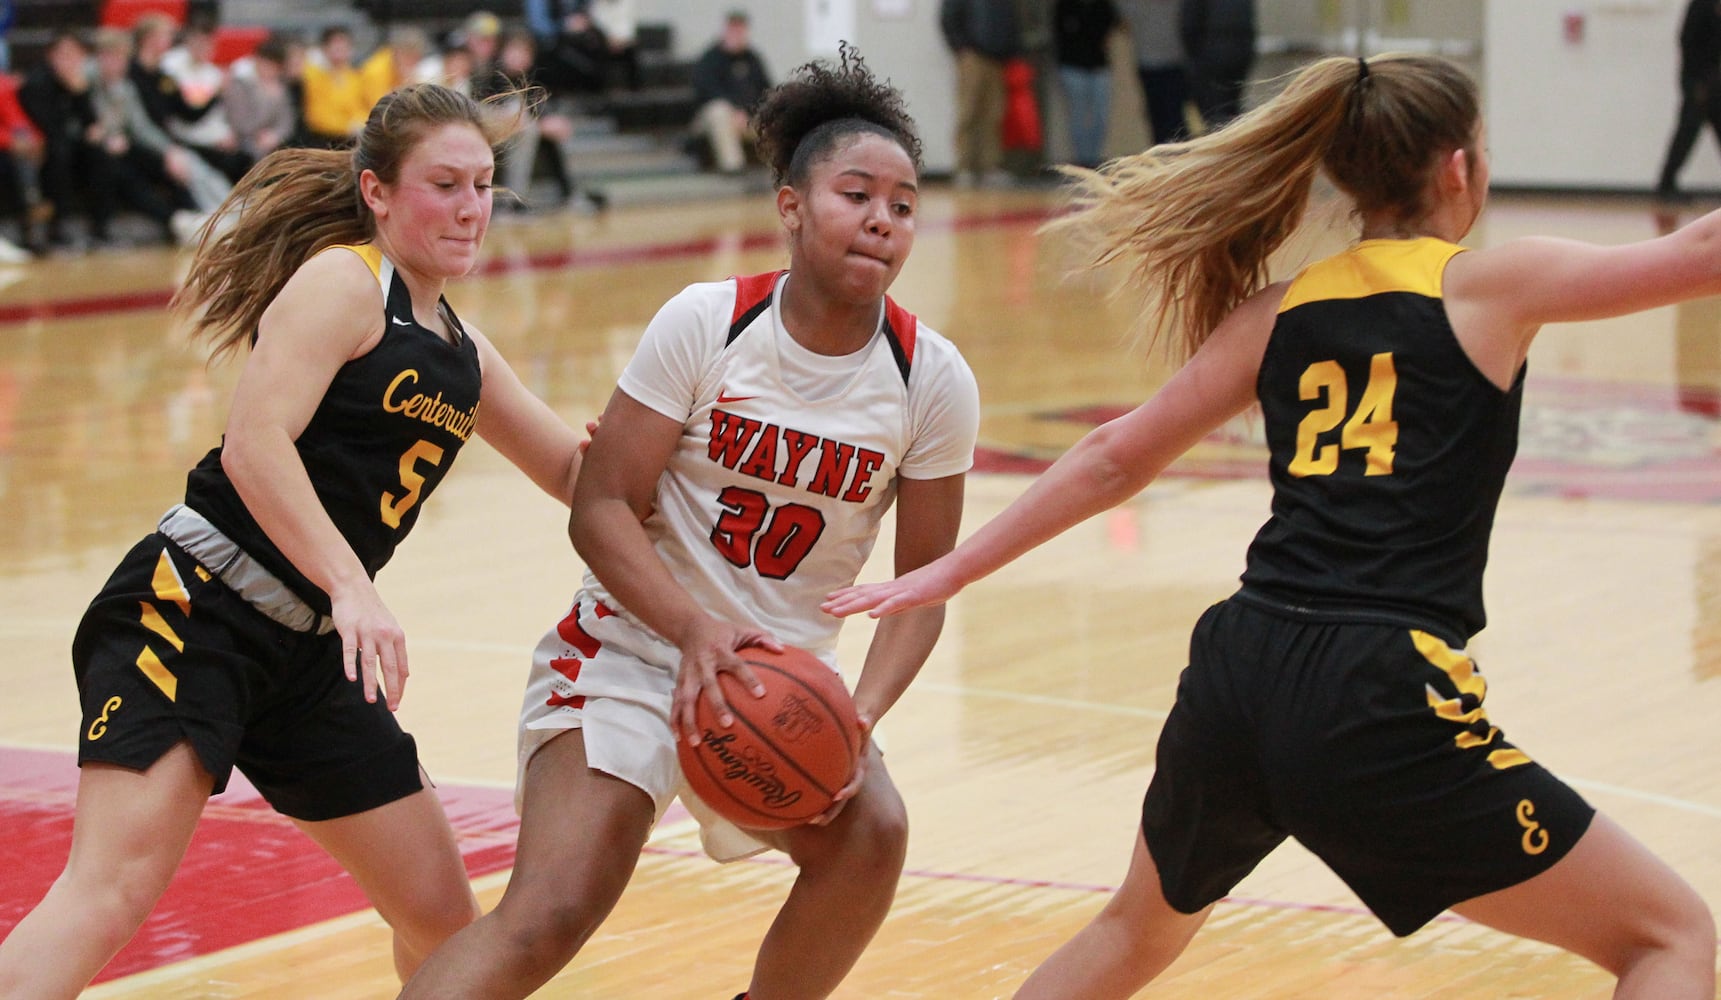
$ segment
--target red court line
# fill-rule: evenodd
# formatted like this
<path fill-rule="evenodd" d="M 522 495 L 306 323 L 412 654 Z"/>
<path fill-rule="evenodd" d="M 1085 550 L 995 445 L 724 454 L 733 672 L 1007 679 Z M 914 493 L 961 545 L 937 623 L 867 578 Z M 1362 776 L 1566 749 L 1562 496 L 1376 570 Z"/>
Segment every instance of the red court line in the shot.
<path fill-rule="evenodd" d="M 500 255 L 485 257 L 476 271 L 483 276 L 547 270 L 567 270 L 710 255 L 725 249 L 759 250 L 778 246 L 782 238 L 780 231 L 773 229 L 691 239 L 580 250 L 551 251 L 516 256 Z M 0 305 L 0 326 L 36 321 L 104 315 L 165 307 L 172 297 L 173 289 L 146 289 L 132 292 L 74 298 L 45 297 L 27 302 Z M 958 216 L 950 220 L 922 225 L 920 232 L 956 231 L 1039 222 L 1050 215 L 1043 207 Z"/>

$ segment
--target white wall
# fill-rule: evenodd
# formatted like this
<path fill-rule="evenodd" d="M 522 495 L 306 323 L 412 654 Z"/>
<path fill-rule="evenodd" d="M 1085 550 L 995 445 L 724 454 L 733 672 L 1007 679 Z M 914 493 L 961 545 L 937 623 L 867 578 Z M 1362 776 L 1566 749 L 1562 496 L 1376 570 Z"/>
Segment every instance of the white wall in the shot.
<path fill-rule="evenodd" d="M 826 4 L 854 11 L 855 30 L 851 39 L 875 75 L 889 80 L 904 93 L 909 110 L 918 124 L 923 144 L 923 169 L 934 174 L 951 171 L 954 161 L 954 67 L 938 30 L 938 0 L 636 0 L 639 20 L 671 24 L 678 56 L 694 59 L 719 33 L 724 12 L 734 7 L 750 11 L 752 42 L 765 61 L 773 81 L 780 81 L 795 67 L 821 54 L 808 49 L 806 9 L 811 4 Z M 906 8 L 905 18 L 893 14 Z"/>
<path fill-rule="evenodd" d="M 1647 190 L 1655 184 L 1676 119 L 1678 104 L 1678 36 L 1685 0 L 1488 0 L 1484 33 L 1486 105 L 1494 181 L 1501 185 L 1561 187 L 1606 190 Z M 1683 188 L 1721 189 L 1721 162 L 1714 135 L 1706 127 L 1679 180 Z M 1565 17 L 1582 18 L 1582 40 L 1567 39 Z"/>

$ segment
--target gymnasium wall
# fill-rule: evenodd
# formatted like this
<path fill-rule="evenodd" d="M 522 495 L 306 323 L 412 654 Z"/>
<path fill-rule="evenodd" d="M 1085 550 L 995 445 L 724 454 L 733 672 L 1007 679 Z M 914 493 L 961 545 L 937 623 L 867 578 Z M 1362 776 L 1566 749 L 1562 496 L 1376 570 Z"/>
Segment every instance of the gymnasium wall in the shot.
<path fill-rule="evenodd" d="M 1485 92 L 1495 182 L 1504 187 L 1645 191 L 1653 186 L 1677 112 L 1677 36 L 1686 0 L 1484 0 L 1479 66 Z M 953 163 L 954 71 L 937 29 L 938 0 L 745 0 L 689 3 L 684 0 L 637 0 L 640 19 L 671 23 L 679 54 L 691 59 L 716 36 L 723 11 L 732 5 L 752 9 L 754 42 L 776 78 L 810 57 L 808 9 L 835 11 L 833 22 L 854 24 L 852 37 L 875 70 L 903 89 L 922 129 L 928 171 L 947 172 Z M 1357 24 L 1365 43 L 1399 45 L 1402 36 L 1437 35 L 1444 41 L 1469 32 L 1467 3 L 1454 4 L 1443 18 L 1439 0 L 1258 0 L 1264 43 L 1289 42 L 1294 50 L 1313 44 L 1333 51 L 1358 44 Z M 1721 162 L 1714 136 L 1705 132 L 1680 181 L 1685 188 L 1721 189 Z M 1128 151 L 1143 133 L 1120 115 L 1140 113 L 1134 93 L 1118 95 L 1110 153 Z M 1046 110 L 1053 153 L 1062 148 L 1061 108 Z M 1119 46 L 1118 86 L 1131 86 L 1127 46 Z M 1265 73 L 1289 68 L 1287 57 L 1267 55 L 1259 63 Z"/>
<path fill-rule="evenodd" d="M 1675 120 L 1678 102 L 1678 36 L 1685 0 L 1488 0 L 1485 17 L 1484 58 L 1489 142 L 1495 184 L 1502 186 L 1645 191 L 1654 185 Z M 1721 162 L 1714 135 L 1706 130 L 1680 178 L 1682 188 L 1721 189 Z"/>

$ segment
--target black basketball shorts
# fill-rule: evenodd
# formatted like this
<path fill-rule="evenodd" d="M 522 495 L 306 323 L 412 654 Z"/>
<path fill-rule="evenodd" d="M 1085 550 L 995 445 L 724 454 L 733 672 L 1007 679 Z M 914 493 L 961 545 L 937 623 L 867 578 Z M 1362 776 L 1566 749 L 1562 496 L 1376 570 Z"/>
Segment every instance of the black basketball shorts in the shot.
<path fill-rule="evenodd" d="M 1487 685 L 1471 659 L 1435 635 L 1402 625 L 1303 620 L 1235 598 L 1209 608 L 1194 630 L 1189 663 L 1158 743 L 1157 768 L 1143 803 L 1143 831 L 1170 905 L 1191 914 L 1223 897 L 1288 835 L 1326 862 L 1395 935 L 1407 935 L 1456 903 L 1520 883 L 1560 861 L 1587 829 L 1595 811 L 1578 794 L 1507 741 L 1482 708 Z"/>
<path fill-rule="evenodd" d="M 266 618 L 165 537 L 156 533 L 129 551 L 84 615 L 73 642 L 74 669 L 83 710 L 79 741 L 79 763 L 102 762 L 144 771 L 179 741 L 188 741 L 221 792 L 236 764 L 277 811 L 299 820 L 318 821 L 355 814 L 402 798 L 423 787 L 414 743 L 381 700 L 366 703 L 361 685 L 345 679 L 339 633 L 297 632 Z"/>

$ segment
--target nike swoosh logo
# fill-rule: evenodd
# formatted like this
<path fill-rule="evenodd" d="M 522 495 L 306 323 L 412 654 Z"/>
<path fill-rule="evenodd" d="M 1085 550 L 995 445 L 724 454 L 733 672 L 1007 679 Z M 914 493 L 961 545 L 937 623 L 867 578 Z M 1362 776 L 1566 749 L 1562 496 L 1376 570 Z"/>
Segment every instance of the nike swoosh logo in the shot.
<path fill-rule="evenodd" d="M 750 400 L 758 398 L 757 396 L 732 396 L 724 394 L 720 392 L 716 399 L 716 403 L 721 404 L 737 402 Z"/>
<path fill-rule="evenodd" d="M 404 320 L 398 317 L 390 316 L 391 320 L 395 325 L 410 326 L 415 325 L 410 321 Z"/>

